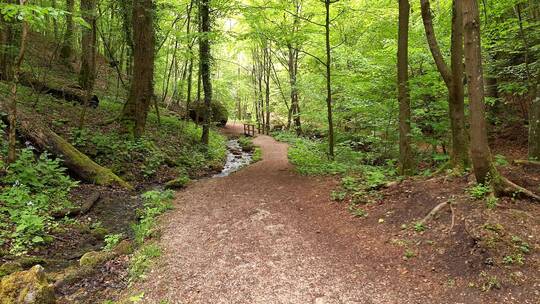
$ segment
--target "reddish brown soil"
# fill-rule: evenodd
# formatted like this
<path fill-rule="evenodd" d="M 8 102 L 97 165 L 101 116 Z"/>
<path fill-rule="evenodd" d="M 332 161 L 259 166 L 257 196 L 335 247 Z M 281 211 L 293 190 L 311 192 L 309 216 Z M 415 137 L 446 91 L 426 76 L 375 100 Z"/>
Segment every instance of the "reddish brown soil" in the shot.
<path fill-rule="evenodd" d="M 338 184 L 335 179 L 298 176 L 287 160 L 287 146 L 267 136 L 259 136 L 254 141 L 263 151 L 263 160 L 228 177 L 199 181 L 177 195 L 176 209 L 163 218 L 161 243 L 164 252 L 162 258 L 144 280 L 128 291 L 130 295 L 144 291 L 146 303 L 265 303 L 539 303 L 537 271 L 532 273 L 522 272 L 526 282 L 520 287 L 483 292 L 469 283 L 478 281 L 486 253 L 477 252 L 476 240 L 462 217 L 466 210 L 459 211 L 455 225 L 449 233 L 450 212 L 442 212 L 438 228 L 424 232 L 438 241 L 422 243 L 422 238 L 409 228 L 401 230 L 401 226 L 422 217 L 433 207 L 455 193 L 463 193 L 467 180 L 447 181 L 442 179 L 420 183 L 408 181 L 384 192 L 385 197 L 366 207 L 369 216 L 361 219 L 352 217 L 345 206 L 330 202 L 329 194 Z M 404 260 L 404 250 L 414 250 L 416 257 Z M 227 132 L 240 132 L 240 126 L 229 126 Z"/>

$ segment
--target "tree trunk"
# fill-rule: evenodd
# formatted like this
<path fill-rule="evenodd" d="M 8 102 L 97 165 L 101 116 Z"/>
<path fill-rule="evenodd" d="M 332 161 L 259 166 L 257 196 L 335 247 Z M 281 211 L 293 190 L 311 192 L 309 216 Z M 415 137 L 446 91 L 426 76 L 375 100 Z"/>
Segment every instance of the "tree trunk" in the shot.
<path fill-rule="evenodd" d="M 153 17 L 153 0 L 135 0 L 133 4 L 133 26 L 134 48 L 134 56 L 133 79 L 128 99 L 123 108 L 121 120 L 126 130 L 136 137 L 142 136 L 144 132 L 149 109 L 153 96 L 154 51 L 155 45 Z"/>
<path fill-rule="evenodd" d="M 97 43 L 96 0 L 81 0 L 80 6 L 81 13 L 85 22 L 89 24 L 91 28 L 82 27 L 82 35 L 81 44 L 82 48 L 81 65 L 79 77 L 79 84 L 85 92 L 84 105 L 81 116 L 79 127 L 82 128 L 85 123 L 86 110 L 90 100 L 94 86 L 96 77 L 96 61 Z"/>
<path fill-rule="evenodd" d="M 455 6 L 461 6 L 461 1 L 453 0 L 452 32 L 451 43 L 451 67 L 449 68 L 442 55 L 435 33 L 433 26 L 430 4 L 430 0 L 421 0 L 421 6 L 422 18 L 429 47 L 438 70 L 446 85 L 449 93 L 449 115 L 451 126 L 452 140 L 451 163 L 452 167 L 461 170 L 467 167 L 469 162 L 469 158 L 467 150 L 467 142 L 465 130 L 464 96 L 463 75 L 463 30 L 461 9 Z"/>
<path fill-rule="evenodd" d="M 211 28 L 209 0 L 200 0 L 199 11 L 200 9 L 201 23 L 201 36 L 199 39 L 199 46 L 201 65 L 201 76 L 203 85 L 204 95 L 203 128 L 201 142 L 207 147 L 209 140 L 211 109 L 212 95 L 211 72 L 210 70 L 211 66 L 211 53 L 209 37 Z"/>
<path fill-rule="evenodd" d="M 270 50 L 269 51 L 270 46 L 268 44 L 265 48 L 265 79 L 265 92 L 266 114 L 266 122 L 265 129 L 267 136 L 268 134 L 269 136 L 271 127 L 270 122 L 270 88 L 271 66 L 272 64 Z"/>
<path fill-rule="evenodd" d="M 331 64 L 331 56 L 330 33 L 330 8 L 331 0 L 325 0 L 326 16 L 325 22 L 326 58 L 326 72 L 327 108 L 328 130 L 328 155 L 330 160 L 334 160 L 334 128 L 333 123 L 332 102 Z"/>
<path fill-rule="evenodd" d="M 470 126 L 471 148 L 471 153 L 474 171 L 478 183 L 487 183 L 489 175 L 497 172 L 492 163 L 492 158 L 490 149 L 488 144 L 487 127 L 485 116 L 485 104 L 483 71 L 480 32 L 480 20 L 477 0 L 463 0 L 464 33 L 465 35 L 465 52 L 466 70 L 468 81 L 471 128 Z M 494 175 L 490 178 L 496 178 Z"/>
<path fill-rule="evenodd" d="M 14 66 L 13 65 L 14 71 L 12 72 L 13 80 L 11 90 L 10 102 L 8 112 L 9 129 L 8 136 L 8 153 L 7 164 L 12 163 L 16 161 L 16 139 L 17 117 L 17 93 L 19 78 L 21 67 L 22 62 L 23 62 L 26 50 L 28 30 L 28 24 L 24 19 L 22 22 L 22 30 L 20 42 L 19 52 Z M 19 5 L 25 5 L 26 0 L 20 0 Z"/>
<path fill-rule="evenodd" d="M 533 98 L 529 112 L 529 136 L 528 140 L 529 144 L 528 155 L 530 160 L 540 160 L 540 68 L 536 80 L 536 86 L 531 94 L 532 94 Z"/>
<path fill-rule="evenodd" d="M 468 141 L 466 132 L 465 119 L 464 90 L 464 66 L 463 25 L 462 4 L 461 0 L 453 0 L 453 7 L 452 29 L 451 46 L 451 85 L 449 88 L 449 107 L 452 139 L 451 163 L 453 168 L 460 170 L 467 168 L 470 164 L 470 159 L 468 151 Z"/>
<path fill-rule="evenodd" d="M 92 90 L 93 88 L 96 76 L 96 46 L 97 42 L 96 35 L 96 4 L 95 0 L 81 0 L 81 13 L 85 22 L 89 24 L 91 28 L 82 27 L 82 34 L 81 45 L 82 49 L 81 64 L 81 68 L 79 78 L 79 85 L 85 90 Z"/>
<path fill-rule="evenodd" d="M 14 34 L 12 26 L 10 22 L 4 20 L 0 14 L 0 80 L 11 81 L 13 78 L 13 67 L 14 55 L 12 49 L 11 49 L 14 45 Z M 14 0 L 7 0 L 6 3 L 14 3 Z"/>
<path fill-rule="evenodd" d="M 288 62 L 289 68 L 289 74 L 291 90 L 291 115 L 293 116 L 294 124 L 294 128 L 297 136 L 301 136 L 302 132 L 300 111 L 298 94 L 297 81 L 298 59 L 298 51 L 289 46 L 289 58 Z"/>
<path fill-rule="evenodd" d="M 61 58 L 67 61 L 71 59 L 73 55 L 74 37 L 74 31 L 75 29 L 74 24 L 73 17 L 75 6 L 75 0 L 66 0 L 66 11 L 68 12 L 66 15 L 66 25 L 62 47 L 60 53 Z"/>
<path fill-rule="evenodd" d="M 399 15 L 397 68 L 398 72 L 398 79 L 397 83 L 398 87 L 399 113 L 399 132 L 400 136 L 399 145 L 400 150 L 399 157 L 399 173 L 402 175 L 408 175 L 412 174 L 414 164 L 411 143 L 411 120 L 410 95 L 408 77 L 408 33 L 410 10 L 410 5 L 408 0 L 399 0 Z"/>

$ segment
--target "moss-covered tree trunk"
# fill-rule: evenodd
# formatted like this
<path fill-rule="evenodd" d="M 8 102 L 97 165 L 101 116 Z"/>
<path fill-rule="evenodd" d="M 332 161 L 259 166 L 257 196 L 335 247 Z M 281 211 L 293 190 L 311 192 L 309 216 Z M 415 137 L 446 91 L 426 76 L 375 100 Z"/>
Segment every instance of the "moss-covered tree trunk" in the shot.
<path fill-rule="evenodd" d="M 155 44 L 153 17 L 153 0 L 135 0 L 133 3 L 133 17 L 134 58 L 133 77 L 131 87 L 128 99 L 124 106 L 122 113 L 121 121 L 127 131 L 136 137 L 142 136 L 144 132 L 150 105 L 153 98 L 153 87 Z"/>
<path fill-rule="evenodd" d="M 199 6 L 201 25 L 201 35 L 199 39 L 199 46 L 201 65 L 201 73 L 204 95 L 203 129 L 201 140 L 204 145 L 208 145 L 209 141 L 210 121 L 211 115 L 212 89 L 210 69 L 211 65 L 211 53 L 209 35 L 211 30 L 210 11 L 210 0 L 200 0 Z"/>
<path fill-rule="evenodd" d="M 36 121 L 35 117 L 18 110 L 17 117 L 17 131 L 19 136 L 24 138 L 31 142 L 40 150 L 49 152 L 58 157 L 62 158 L 64 165 L 82 180 L 87 182 L 105 186 L 117 186 L 131 190 L 133 187 L 116 175 L 110 170 L 101 166 L 77 149 L 64 139 L 55 133 L 40 121 Z M 6 110 L 2 103 L 0 110 Z"/>
<path fill-rule="evenodd" d="M 399 0 L 399 16 L 398 39 L 397 71 L 398 77 L 397 83 L 398 87 L 399 113 L 399 135 L 400 133 L 399 146 L 400 150 L 399 155 L 399 172 L 403 175 L 408 175 L 412 173 L 414 166 L 411 143 L 411 119 L 410 98 L 408 68 L 408 32 L 410 12 L 410 5 L 408 0 Z"/>

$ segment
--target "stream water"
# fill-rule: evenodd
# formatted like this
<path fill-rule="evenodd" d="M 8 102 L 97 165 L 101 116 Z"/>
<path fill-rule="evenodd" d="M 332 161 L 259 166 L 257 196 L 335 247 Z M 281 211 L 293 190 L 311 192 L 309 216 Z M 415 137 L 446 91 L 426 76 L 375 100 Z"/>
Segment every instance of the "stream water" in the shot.
<path fill-rule="evenodd" d="M 241 147 L 237 139 L 230 139 L 227 143 L 227 157 L 226 162 L 223 169 L 220 173 L 213 176 L 214 178 L 223 177 L 227 176 L 236 171 L 250 164 L 252 160 L 252 152 L 244 152 Z"/>

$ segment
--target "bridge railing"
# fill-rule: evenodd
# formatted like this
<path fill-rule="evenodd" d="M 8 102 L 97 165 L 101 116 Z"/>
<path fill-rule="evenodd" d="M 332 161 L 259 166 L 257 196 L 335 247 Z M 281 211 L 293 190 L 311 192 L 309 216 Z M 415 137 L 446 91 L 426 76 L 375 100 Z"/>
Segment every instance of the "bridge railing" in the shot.
<path fill-rule="evenodd" d="M 256 135 L 255 126 L 256 125 L 252 124 L 245 123 L 244 126 L 244 134 L 245 136 L 249 136 L 254 137 Z"/>

